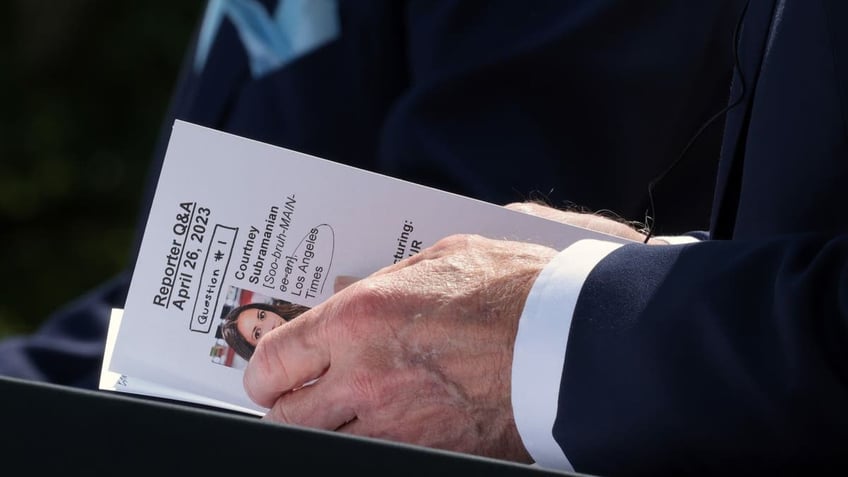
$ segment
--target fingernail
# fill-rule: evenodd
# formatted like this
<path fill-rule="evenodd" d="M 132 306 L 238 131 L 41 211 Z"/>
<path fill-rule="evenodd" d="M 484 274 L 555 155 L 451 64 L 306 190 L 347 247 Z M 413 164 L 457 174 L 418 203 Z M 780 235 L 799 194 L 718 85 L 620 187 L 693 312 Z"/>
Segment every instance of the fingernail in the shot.
<path fill-rule="evenodd" d="M 344 275 L 340 275 L 335 278 L 334 283 L 334 292 L 338 292 L 359 280 L 358 277 Z"/>

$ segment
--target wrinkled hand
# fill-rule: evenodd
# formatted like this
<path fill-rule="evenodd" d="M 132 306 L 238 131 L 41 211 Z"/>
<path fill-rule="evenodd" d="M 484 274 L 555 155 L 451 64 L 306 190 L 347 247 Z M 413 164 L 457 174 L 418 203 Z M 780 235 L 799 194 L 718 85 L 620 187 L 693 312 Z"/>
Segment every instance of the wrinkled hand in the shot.
<path fill-rule="evenodd" d="M 626 223 L 596 214 L 568 211 L 553 208 L 534 202 L 517 202 L 504 205 L 509 209 L 560 222 L 622 238 L 640 242 L 644 241 L 646 236 Z M 648 244 L 667 244 L 661 239 L 651 238 Z"/>
<path fill-rule="evenodd" d="M 477 236 L 451 236 L 415 255 L 346 287 L 327 301 L 267 335 L 260 342 L 244 374 L 245 390 L 255 402 L 270 409 L 264 419 L 493 457 L 530 462 L 514 423 L 510 394 L 512 357 L 519 316 L 534 279 L 557 251 L 540 245 L 491 240 Z M 319 377 L 315 383 L 302 386 Z"/>

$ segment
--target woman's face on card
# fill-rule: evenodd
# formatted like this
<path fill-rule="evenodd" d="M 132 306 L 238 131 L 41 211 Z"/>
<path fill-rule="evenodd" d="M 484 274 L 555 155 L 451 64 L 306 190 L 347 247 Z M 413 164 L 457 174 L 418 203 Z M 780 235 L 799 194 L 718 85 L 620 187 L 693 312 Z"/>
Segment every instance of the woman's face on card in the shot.
<path fill-rule="evenodd" d="M 276 313 L 261 309 L 255 308 L 242 311 L 237 318 L 237 327 L 239 332 L 247 342 L 255 347 L 259 341 L 264 335 L 285 322 L 283 318 Z"/>

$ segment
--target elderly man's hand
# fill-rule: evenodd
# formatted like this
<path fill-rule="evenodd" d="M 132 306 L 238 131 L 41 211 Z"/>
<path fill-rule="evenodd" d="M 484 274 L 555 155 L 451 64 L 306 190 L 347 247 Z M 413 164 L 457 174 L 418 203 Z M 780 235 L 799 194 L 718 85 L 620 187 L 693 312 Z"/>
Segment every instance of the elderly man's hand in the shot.
<path fill-rule="evenodd" d="M 539 272 L 557 252 L 539 245 L 494 240 L 465 235 L 449 237 L 413 256 L 353 284 L 261 340 L 244 374 L 244 385 L 249 396 L 259 404 L 270 408 L 266 420 L 319 428 L 525 462 L 530 460 L 515 427 L 510 396 L 512 355 L 518 320 L 530 289 Z"/>

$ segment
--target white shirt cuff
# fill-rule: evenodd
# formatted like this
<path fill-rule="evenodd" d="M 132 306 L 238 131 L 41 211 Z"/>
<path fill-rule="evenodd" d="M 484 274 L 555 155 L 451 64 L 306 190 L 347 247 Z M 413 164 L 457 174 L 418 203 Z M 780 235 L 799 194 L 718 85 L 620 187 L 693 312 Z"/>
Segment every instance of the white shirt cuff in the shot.
<path fill-rule="evenodd" d="M 692 236 L 684 235 L 679 236 L 660 236 L 654 237 L 655 239 L 662 240 L 671 245 L 676 245 L 694 243 L 701 241 L 697 238 Z"/>
<path fill-rule="evenodd" d="M 606 256 L 622 244 L 589 239 L 576 242 L 561 252 L 543 269 L 530 291 L 519 322 L 513 357 L 511 391 L 513 411 L 518 432 L 526 448 L 539 466 L 570 471 L 574 470 L 564 451 L 554 439 L 553 429 L 558 409 L 561 382 L 569 333 L 574 311 L 580 291 L 591 270 Z"/>

